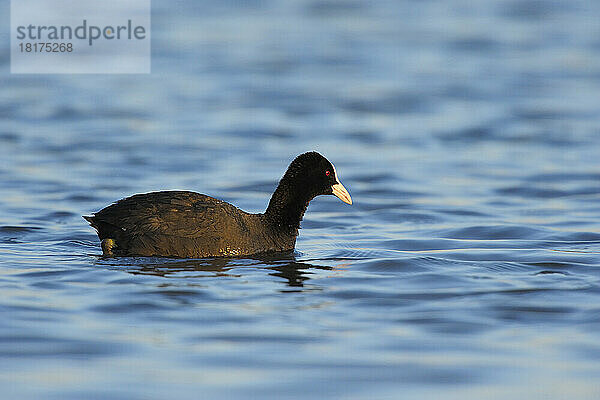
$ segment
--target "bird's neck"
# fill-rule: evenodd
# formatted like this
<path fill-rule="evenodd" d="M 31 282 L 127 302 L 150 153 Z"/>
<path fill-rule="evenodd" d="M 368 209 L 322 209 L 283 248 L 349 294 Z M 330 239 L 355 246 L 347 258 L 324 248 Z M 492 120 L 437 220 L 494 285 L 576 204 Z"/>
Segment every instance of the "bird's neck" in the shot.
<path fill-rule="evenodd" d="M 266 218 L 271 224 L 280 229 L 295 231 L 300 228 L 300 223 L 308 206 L 314 195 L 307 193 L 302 185 L 293 185 L 284 177 L 280 182 L 277 188 L 271 198 L 265 214 Z"/>

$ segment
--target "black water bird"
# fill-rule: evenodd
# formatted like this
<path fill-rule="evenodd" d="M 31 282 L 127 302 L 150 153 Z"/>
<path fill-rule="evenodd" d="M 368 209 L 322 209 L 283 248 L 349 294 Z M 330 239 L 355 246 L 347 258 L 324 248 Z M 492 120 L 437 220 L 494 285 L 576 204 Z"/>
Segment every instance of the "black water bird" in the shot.
<path fill-rule="evenodd" d="M 98 232 L 104 256 L 159 256 L 189 258 L 198 258 L 224 256 L 241 256 L 261 253 L 293 250 L 301 221 L 310 201 L 318 195 L 334 195 L 347 204 L 352 204 L 351 196 L 340 182 L 333 164 L 317 152 L 307 152 L 292 161 L 273 194 L 265 212 L 261 214 L 253 214 L 245 212 L 228 203 L 203 194 L 186 191 L 164 191 L 138 194 L 122 199 L 90 216 L 83 216 Z"/>

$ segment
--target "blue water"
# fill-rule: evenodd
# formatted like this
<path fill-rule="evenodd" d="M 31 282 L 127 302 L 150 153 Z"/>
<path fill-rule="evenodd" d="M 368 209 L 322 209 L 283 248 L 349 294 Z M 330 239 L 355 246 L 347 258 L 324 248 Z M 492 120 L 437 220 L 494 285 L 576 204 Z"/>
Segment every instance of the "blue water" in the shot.
<path fill-rule="evenodd" d="M 600 399 L 600 19 L 600 3 L 589 1 L 335 1 L 331 0 L 186 2 L 153 2 L 153 72 L 149 75 L 9 75 L 7 29 L 1 33 L 0 78 L 0 397 L 8 399 L 306 399 L 484 398 L 489 399 Z M 152 258 L 103 259 L 96 235 L 81 217 L 127 195 L 155 190 L 189 189 L 221 198 L 251 212 L 261 212 L 290 160 L 307 150 L 318 150 L 332 161 L 355 203 L 351 207 L 332 197 L 317 198 L 309 205 L 294 255 L 264 258 L 183 260 Z M 8 0 L 1 1 L 0 13 L 8 16 Z"/>

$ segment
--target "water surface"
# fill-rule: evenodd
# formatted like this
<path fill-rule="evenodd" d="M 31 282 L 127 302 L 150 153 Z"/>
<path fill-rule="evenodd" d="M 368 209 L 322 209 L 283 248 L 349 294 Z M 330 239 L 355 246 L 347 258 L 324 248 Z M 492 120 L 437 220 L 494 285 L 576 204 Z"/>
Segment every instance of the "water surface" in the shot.
<path fill-rule="evenodd" d="M 600 7 L 590 1 L 372 2 L 301 0 L 284 2 L 251 1 L 153 3 L 153 74 L 145 76 L 10 76 L 8 58 L 0 58 L 0 281 L 0 393 L 3 398 L 25 399 L 304 398 L 385 399 L 409 398 L 592 399 L 600 398 L 600 102 Z M 125 196 L 153 190 L 188 189 L 219 197 L 253 213 L 263 211 L 279 179 L 294 155 L 315 149 L 333 161 L 355 204 L 349 207 L 333 197 L 319 197 L 309 206 L 295 253 L 261 258 L 184 260 L 152 258 L 103 259 L 95 233 L 81 217 Z"/>

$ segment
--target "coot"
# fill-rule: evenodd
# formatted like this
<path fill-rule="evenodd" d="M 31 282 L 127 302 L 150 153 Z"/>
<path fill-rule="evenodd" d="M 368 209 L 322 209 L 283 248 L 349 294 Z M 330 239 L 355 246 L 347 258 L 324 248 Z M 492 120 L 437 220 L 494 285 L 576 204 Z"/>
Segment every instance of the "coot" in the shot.
<path fill-rule="evenodd" d="M 318 195 L 334 195 L 347 204 L 352 204 L 351 196 L 340 182 L 333 164 L 317 152 L 307 152 L 293 160 L 272 196 L 265 212 L 261 214 L 247 213 L 226 202 L 198 193 L 186 191 L 164 191 L 139 194 L 120 200 L 90 216 L 83 216 L 98 232 L 104 256 L 162 256 L 188 258 L 227 256 L 240 256 L 268 252 L 293 250 L 303 216 L 310 201 Z"/>

